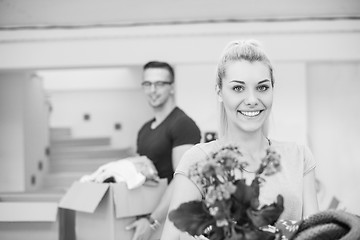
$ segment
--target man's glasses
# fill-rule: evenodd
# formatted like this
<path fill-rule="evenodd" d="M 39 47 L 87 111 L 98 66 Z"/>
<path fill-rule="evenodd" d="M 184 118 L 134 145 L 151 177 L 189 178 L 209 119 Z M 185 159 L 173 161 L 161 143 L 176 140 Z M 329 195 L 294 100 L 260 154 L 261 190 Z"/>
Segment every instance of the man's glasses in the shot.
<path fill-rule="evenodd" d="M 155 82 L 145 81 L 141 83 L 142 87 L 146 89 L 150 89 L 152 85 L 157 89 L 160 88 L 164 87 L 166 85 L 170 85 L 174 82 L 164 81 L 157 81 Z"/>

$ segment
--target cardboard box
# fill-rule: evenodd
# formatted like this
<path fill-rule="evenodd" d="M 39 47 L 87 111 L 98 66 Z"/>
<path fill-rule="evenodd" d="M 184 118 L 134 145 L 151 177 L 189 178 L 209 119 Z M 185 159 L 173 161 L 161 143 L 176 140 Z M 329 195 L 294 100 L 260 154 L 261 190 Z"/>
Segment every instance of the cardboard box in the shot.
<path fill-rule="evenodd" d="M 31 240 L 59 240 L 59 227 L 58 206 L 57 202 L 0 202 L 0 239 L 13 240 L 24 240 L 22 239 Z"/>
<path fill-rule="evenodd" d="M 130 240 L 133 235 L 133 230 L 125 230 L 125 227 L 135 220 L 137 216 L 151 213 L 159 202 L 167 186 L 167 180 L 163 178 L 157 186 L 143 186 L 129 191 L 125 183 L 85 183 L 75 182 L 67 192 L 60 202 L 59 207 L 76 211 L 75 222 L 75 232 L 77 240 L 96 240 L 100 239 L 109 240 Z M 160 229 L 152 235 L 152 239 L 160 239 Z"/>

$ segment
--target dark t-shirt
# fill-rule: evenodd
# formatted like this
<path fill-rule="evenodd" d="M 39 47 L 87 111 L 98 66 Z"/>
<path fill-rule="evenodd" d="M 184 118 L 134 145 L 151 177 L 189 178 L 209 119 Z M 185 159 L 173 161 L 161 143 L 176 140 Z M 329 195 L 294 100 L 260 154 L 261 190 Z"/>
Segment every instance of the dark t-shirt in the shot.
<path fill-rule="evenodd" d="M 158 125 L 155 129 L 151 129 L 151 125 L 155 118 L 145 123 L 139 131 L 137 139 L 137 153 L 140 155 L 144 155 L 152 160 L 158 172 L 160 178 L 167 178 L 169 183 L 172 180 L 174 171 L 172 164 L 172 150 L 174 147 L 186 144 L 195 144 L 200 142 L 201 137 L 200 130 L 192 119 L 185 114 L 182 110 L 177 107 L 175 107 L 173 111 L 169 114 L 165 120 Z"/>

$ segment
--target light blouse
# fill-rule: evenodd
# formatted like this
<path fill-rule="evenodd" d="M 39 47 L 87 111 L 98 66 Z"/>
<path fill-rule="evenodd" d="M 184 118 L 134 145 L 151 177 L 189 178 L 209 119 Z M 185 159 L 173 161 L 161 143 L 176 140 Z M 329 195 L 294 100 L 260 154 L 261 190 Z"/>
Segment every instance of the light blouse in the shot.
<path fill-rule="evenodd" d="M 303 199 L 303 192 L 304 176 L 314 169 L 316 167 L 316 163 L 312 154 L 308 147 L 290 142 L 282 142 L 271 140 L 271 146 L 281 157 L 281 171 L 273 175 L 263 177 L 266 181 L 261 185 L 259 199 L 261 205 L 270 204 L 276 201 L 277 195 L 280 194 L 284 197 L 284 210 L 279 219 L 296 220 L 296 221 L 302 219 Z M 184 154 L 174 174 L 181 174 L 187 177 L 196 185 L 203 197 L 204 193 L 203 187 L 191 179 L 189 177 L 189 168 L 198 161 L 203 161 L 220 148 L 220 141 L 216 140 L 208 143 L 200 143 L 194 146 Z M 254 177 L 254 173 L 246 173 L 245 171 L 243 176 L 247 179 L 247 183 L 250 183 Z"/>

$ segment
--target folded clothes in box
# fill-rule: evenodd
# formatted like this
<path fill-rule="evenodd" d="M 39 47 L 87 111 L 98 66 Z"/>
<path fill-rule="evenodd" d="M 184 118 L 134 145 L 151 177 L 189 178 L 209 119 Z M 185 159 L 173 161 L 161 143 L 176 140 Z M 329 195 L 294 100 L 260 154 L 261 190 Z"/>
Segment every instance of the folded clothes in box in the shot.
<path fill-rule="evenodd" d="M 128 189 L 133 189 L 138 187 L 144 184 L 148 180 L 153 180 L 157 181 L 158 179 L 157 171 L 153 164 L 147 157 L 143 156 L 137 156 L 133 157 L 130 157 L 107 163 L 101 166 L 95 171 L 89 175 L 84 175 L 80 180 L 80 182 L 95 182 L 99 183 L 108 182 L 126 182 Z"/>

